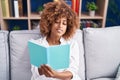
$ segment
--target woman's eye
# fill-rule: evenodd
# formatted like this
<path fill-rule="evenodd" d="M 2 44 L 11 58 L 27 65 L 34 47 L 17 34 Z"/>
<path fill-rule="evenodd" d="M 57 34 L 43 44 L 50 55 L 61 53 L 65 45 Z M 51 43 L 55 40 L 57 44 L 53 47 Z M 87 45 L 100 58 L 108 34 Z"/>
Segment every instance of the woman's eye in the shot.
<path fill-rule="evenodd" d="M 63 25 L 67 25 L 67 22 L 64 22 Z"/>
<path fill-rule="evenodd" d="M 54 22 L 57 23 L 59 23 L 59 21 Z"/>

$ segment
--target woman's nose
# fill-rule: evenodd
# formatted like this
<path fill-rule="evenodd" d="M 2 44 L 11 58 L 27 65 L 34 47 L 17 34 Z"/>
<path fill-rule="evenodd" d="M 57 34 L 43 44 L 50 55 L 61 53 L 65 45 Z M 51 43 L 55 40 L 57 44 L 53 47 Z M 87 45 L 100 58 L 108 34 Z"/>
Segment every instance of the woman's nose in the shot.
<path fill-rule="evenodd" d="M 60 27 L 62 27 L 62 23 L 60 21 L 59 26 Z"/>

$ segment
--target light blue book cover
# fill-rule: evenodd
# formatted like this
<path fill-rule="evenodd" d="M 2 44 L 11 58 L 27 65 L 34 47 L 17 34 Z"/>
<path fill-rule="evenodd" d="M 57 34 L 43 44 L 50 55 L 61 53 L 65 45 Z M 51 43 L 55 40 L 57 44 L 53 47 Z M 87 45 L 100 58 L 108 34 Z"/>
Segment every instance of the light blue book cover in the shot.
<path fill-rule="evenodd" d="M 69 67 L 69 62 L 70 58 L 69 60 L 70 56 L 69 58 L 70 54 L 70 44 L 58 45 L 53 46 L 45 47 L 39 44 L 34 42 L 35 41 L 28 41 L 28 46 L 30 58 L 31 65 L 32 64 L 38 67 L 43 64 L 46 64 L 50 66 L 51 67 L 56 70 L 59 69 L 64 69 Z"/>

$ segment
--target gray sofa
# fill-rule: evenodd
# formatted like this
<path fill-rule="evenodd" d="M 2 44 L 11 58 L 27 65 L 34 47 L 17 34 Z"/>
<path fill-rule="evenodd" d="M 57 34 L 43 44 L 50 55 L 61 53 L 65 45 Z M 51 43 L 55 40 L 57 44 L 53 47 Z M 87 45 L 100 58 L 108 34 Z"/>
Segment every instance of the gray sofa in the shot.
<path fill-rule="evenodd" d="M 89 28 L 82 30 L 84 31 L 78 30 L 76 33 L 73 38 L 74 39 L 78 42 L 80 50 L 80 56 L 82 56 L 80 59 L 79 74 L 82 79 L 83 80 L 114 80 L 115 77 L 117 73 L 118 67 L 118 66 L 120 63 L 120 27 L 118 26 L 114 27 L 106 28 Z M 40 37 L 40 34 L 38 30 L 22 30 L 20 31 L 13 31 L 9 33 L 6 31 L 0 31 L 0 80 L 30 80 L 31 74 L 32 76 L 31 72 L 30 67 L 31 69 L 30 63 L 29 56 L 28 52 L 27 41 L 32 38 L 36 39 Z"/>

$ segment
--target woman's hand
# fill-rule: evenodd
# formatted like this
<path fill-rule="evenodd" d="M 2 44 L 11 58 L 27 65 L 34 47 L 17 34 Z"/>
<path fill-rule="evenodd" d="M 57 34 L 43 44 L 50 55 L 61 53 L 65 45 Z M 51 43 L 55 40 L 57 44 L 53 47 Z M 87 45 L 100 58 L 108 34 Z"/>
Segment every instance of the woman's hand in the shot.
<path fill-rule="evenodd" d="M 38 68 L 38 71 L 40 75 L 44 75 L 43 74 L 47 77 L 50 77 L 55 78 L 57 76 L 58 72 L 54 70 L 50 67 L 47 65 L 40 65 L 42 66 Z"/>
<path fill-rule="evenodd" d="M 46 77 L 57 78 L 63 80 L 71 80 L 71 79 L 73 76 L 71 72 L 69 71 L 58 72 L 54 70 L 50 67 L 47 65 L 40 65 L 42 66 L 38 68 L 38 71 L 40 75 L 45 75 Z"/>

